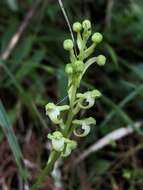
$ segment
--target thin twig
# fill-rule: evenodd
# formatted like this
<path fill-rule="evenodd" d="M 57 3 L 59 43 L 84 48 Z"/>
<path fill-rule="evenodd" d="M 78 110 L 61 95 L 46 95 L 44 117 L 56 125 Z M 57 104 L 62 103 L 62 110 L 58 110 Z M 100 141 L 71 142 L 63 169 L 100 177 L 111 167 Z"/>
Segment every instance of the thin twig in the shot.
<path fill-rule="evenodd" d="M 133 133 L 134 131 L 134 129 L 130 126 L 126 126 L 128 127 L 123 127 L 115 130 L 111 132 L 102 138 L 92 145 L 82 153 L 81 153 L 79 157 L 74 161 L 75 165 L 77 164 L 86 158 L 91 154 L 96 152 L 100 150 L 111 143 L 112 141 L 116 141 L 120 139 Z M 136 122 L 134 125 L 135 128 L 140 128 L 143 124 L 143 122 L 139 121 L 141 122 Z"/>
<path fill-rule="evenodd" d="M 70 22 L 64 7 L 62 0 L 58 0 L 59 4 L 63 14 L 68 26 L 71 36 L 71 37 L 73 41 L 75 46 L 75 42 L 75 41 L 72 29 Z M 74 45 L 75 52 L 77 55 L 76 48 Z"/>
<path fill-rule="evenodd" d="M 19 40 L 22 35 L 29 24 L 32 18 L 35 14 L 37 9 L 39 6 L 41 2 L 41 0 L 37 0 L 34 4 L 33 2 L 33 5 L 29 11 L 21 24 L 15 33 L 12 37 L 4 52 L 2 53 L 1 58 L 2 60 L 6 61 L 9 57 L 15 47 Z"/>
<path fill-rule="evenodd" d="M 106 16 L 105 20 L 107 28 L 110 28 L 111 24 L 112 16 L 112 12 L 114 4 L 114 0 L 109 0 L 107 1 L 108 3 L 107 2 Z"/>

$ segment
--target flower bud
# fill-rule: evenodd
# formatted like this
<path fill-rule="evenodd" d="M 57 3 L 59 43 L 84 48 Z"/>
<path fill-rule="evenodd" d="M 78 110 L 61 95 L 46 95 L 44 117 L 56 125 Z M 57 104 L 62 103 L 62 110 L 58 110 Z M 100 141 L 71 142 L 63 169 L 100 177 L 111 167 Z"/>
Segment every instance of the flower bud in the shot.
<path fill-rule="evenodd" d="M 84 20 L 82 24 L 83 28 L 86 30 L 92 29 L 91 28 L 91 22 L 88 20 Z"/>
<path fill-rule="evenodd" d="M 93 42 L 98 44 L 99 43 L 102 41 L 103 37 L 101 33 L 97 32 L 92 35 L 92 40 Z"/>
<path fill-rule="evenodd" d="M 73 31 L 76 32 L 80 32 L 82 28 L 82 26 L 80 22 L 75 22 L 73 25 Z"/>
<path fill-rule="evenodd" d="M 73 73 L 73 69 L 71 65 L 72 64 L 67 64 L 65 68 L 65 72 L 68 74 L 72 74 Z"/>
<path fill-rule="evenodd" d="M 73 46 L 73 41 L 70 39 L 68 39 L 64 41 L 63 45 L 64 49 L 68 51 L 72 50 L 74 45 Z"/>
<path fill-rule="evenodd" d="M 74 68 L 77 73 L 81 73 L 83 71 L 84 67 L 84 63 L 81 61 L 76 61 L 74 64 Z"/>
<path fill-rule="evenodd" d="M 96 61 L 99 66 L 103 66 L 104 65 L 106 61 L 106 57 L 104 55 L 100 55 L 96 57 Z"/>

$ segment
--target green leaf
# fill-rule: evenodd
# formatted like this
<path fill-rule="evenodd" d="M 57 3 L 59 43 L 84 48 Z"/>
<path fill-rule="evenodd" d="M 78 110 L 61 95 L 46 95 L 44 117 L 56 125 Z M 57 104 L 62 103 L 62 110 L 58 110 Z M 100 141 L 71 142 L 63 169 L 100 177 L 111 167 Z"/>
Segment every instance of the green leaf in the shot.
<path fill-rule="evenodd" d="M 20 97 L 23 102 L 27 108 L 29 111 L 30 109 L 31 116 L 34 118 L 38 118 L 42 125 L 42 126 L 46 128 L 47 126 L 42 116 L 38 110 L 35 104 L 32 99 L 32 97 L 27 93 L 29 92 L 25 92 L 23 88 L 19 82 L 18 82 L 13 74 L 9 69 L 5 63 L 4 61 L 0 60 L 0 66 L 2 66 L 5 72 L 8 76 L 12 82 L 12 83 L 17 91 L 16 91 L 17 93 Z"/>
<path fill-rule="evenodd" d="M 15 135 L 12 127 L 9 121 L 7 114 L 3 105 L 0 99 L 0 127 L 2 127 L 2 129 L 8 141 L 9 145 L 11 149 L 15 160 L 17 164 L 22 177 L 24 178 L 25 177 L 25 173 L 21 162 L 22 160 L 22 155 L 19 144 L 18 143 L 17 139 Z"/>
<path fill-rule="evenodd" d="M 17 11 L 18 9 L 18 5 L 17 0 L 7 0 L 7 3 L 12 11 Z"/>
<path fill-rule="evenodd" d="M 118 61 L 118 57 L 114 49 L 108 44 L 106 44 L 107 48 L 107 50 L 111 58 L 113 63 L 114 63 L 116 69 L 117 68 L 118 69 L 119 68 Z"/>
<path fill-rule="evenodd" d="M 18 43 L 17 45 L 13 51 L 12 56 L 12 60 L 13 62 L 18 64 L 19 63 L 25 59 L 26 58 L 27 58 L 31 51 L 33 46 L 34 41 L 34 37 L 33 36 L 29 36 L 20 41 L 19 45 Z"/>
<path fill-rule="evenodd" d="M 104 159 L 99 159 L 101 160 L 96 160 L 95 165 L 94 169 L 95 168 L 96 175 L 100 175 L 104 174 L 108 171 L 110 166 L 111 166 L 112 162 L 109 161 Z"/>
<path fill-rule="evenodd" d="M 105 119 L 101 124 L 100 127 L 102 127 L 106 125 L 107 125 L 108 122 L 113 118 L 116 113 L 117 113 L 121 114 L 126 121 L 129 122 L 129 125 L 130 123 L 132 127 L 132 124 L 131 124 L 132 122 L 125 112 L 123 112 L 121 111 L 124 106 L 132 100 L 139 94 L 143 92 L 143 85 L 141 85 L 138 87 L 130 93 L 129 94 L 129 95 L 124 98 L 118 105 L 114 104 L 111 100 L 107 99 L 107 97 L 104 97 L 104 100 L 108 102 L 112 107 L 113 105 L 113 110 L 110 112 L 108 114 Z M 139 133 L 139 130 L 138 131 Z"/>

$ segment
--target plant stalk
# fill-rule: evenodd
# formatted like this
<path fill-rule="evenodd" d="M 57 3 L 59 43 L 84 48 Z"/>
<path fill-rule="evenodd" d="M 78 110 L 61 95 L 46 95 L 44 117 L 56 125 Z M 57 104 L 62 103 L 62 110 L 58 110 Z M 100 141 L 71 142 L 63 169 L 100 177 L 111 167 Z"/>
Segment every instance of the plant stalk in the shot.
<path fill-rule="evenodd" d="M 56 161 L 60 156 L 60 153 L 57 152 L 53 150 L 50 154 L 47 165 L 45 167 L 42 172 L 39 176 L 36 182 L 32 187 L 31 190 L 38 190 L 47 176 L 48 176 L 53 169 L 54 165 Z M 65 137 L 69 136 L 68 135 L 72 120 L 74 115 L 73 112 L 74 103 L 77 89 L 77 85 L 75 84 L 73 87 L 71 94 L 70 107 L 67 118 L 66 127 L 64 133 Z"/>
<path fill-rule="evenodd" d="M 53 169 L 55 163 L 58 158 L 59 158 L 60 155 L 61 154 L 55 151 L 52 151 L 50 154 L 47 165 L 45 167 L 42 172 L 37 179 L 36 183 L 34 184 L 33 185 L 31 189 L 32 190 L 39 190 L 39 189 L 41 186 L 46 177 L 48 176 Z"/>

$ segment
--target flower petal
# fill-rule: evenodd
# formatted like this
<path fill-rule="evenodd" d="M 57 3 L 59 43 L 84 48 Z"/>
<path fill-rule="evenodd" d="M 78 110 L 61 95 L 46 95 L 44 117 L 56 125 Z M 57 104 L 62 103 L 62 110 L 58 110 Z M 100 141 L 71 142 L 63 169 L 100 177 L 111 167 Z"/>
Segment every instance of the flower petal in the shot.
<path fill-rule="evenodd" d="M 58 124 L 62 123 L 62 119 L 60 117 L 60 112 L 63 111 L 70 109 L 69 108 L 69 106 L 67 105 L 61 106 L 57 106 L 53 103 L 48 103 L 46 106 L 46 113 L 50 118 L 53 123 Z"/>
<path fill-rule="evenodd" d="M 64 148 L 64 138 L 59 139 L 61 140 L 52 139 L 52 143 L 53 147 L 56 151 L 61 152 Z"/>

